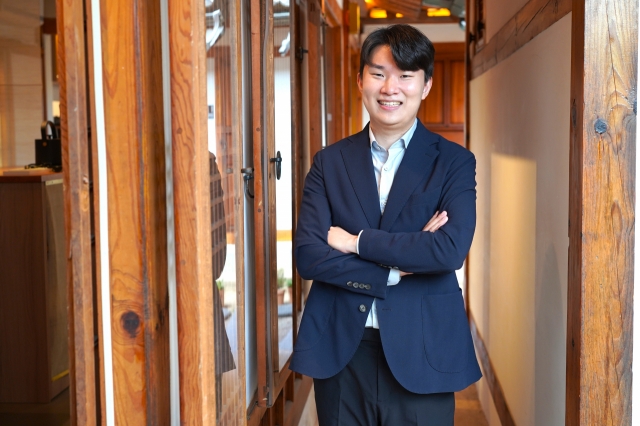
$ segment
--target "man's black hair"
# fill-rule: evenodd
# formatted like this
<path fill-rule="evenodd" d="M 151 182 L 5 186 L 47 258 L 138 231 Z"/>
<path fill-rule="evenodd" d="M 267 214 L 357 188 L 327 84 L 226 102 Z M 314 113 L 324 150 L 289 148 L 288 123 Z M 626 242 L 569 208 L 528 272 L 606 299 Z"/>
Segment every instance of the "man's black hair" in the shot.
<path fill-rule="evenodd" d="M 362 75 L 365 65 L 371 66 L 371 59 L 376 48 L 387 45 L 389 46 L 394 60 L 399 69 L 406 71 L 417 71 L 421 69 L 425 72 L 425 83 L 432 77 L 434 65 L 434 58 L 435 50 L 430 40 L 420 31 L 410 25 L 402 24 L 396 24 L 390 26 L 378 29 L 371 33 L 365 40 L 361 49 L 360 64 L 360 74 Z"/>

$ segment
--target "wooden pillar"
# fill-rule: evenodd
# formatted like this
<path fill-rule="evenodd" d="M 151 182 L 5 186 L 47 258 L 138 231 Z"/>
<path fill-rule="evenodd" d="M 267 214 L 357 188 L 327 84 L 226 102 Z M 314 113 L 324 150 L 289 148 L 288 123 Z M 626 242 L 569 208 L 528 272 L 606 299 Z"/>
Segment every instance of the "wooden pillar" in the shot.
<path fill-rule="evenodd" d="M 100 284 L 110 286 L 111 323 L 115 420 L 116 424 L 141 424 L 168 425 L 170 417 L 169 400 L 169 335 L 166 242 L 166 205 L 164 137 L 160 29 L 160 3 L 141 0 L 100 0 L 101 27 L 92 29 L 101 32 L 103 80 L 94 84 L 102 84 L 105 102 L 95 108 L 103 108 L 105 125 L 108 211 L 108 237 L 109 265 L 100 265 L 109 268 L 109 282 Z"/>
<path fill-rule="evenodd" d="M 631 425 L 631 420 L 634 232 L 637 78 L 638 0 L 588 0 L 573 2 L 570 170 L 568 312 L 566 425 Z"/>
<path fill-rule="evenodd" d="M 212 310 L 213 300 L 210 222 L 209 167 L 207 139 L 206 80 L 205 49 L 205 4 L 199 0 L 169 0 L 169 22 L 171 89 L 173 174 L 174 184 L 175 235 L 180 385 L 180 401 L 181 423 L 187 425 L 210 425 L 215 423 L 215 399 L 214 334 Z"/>
<path fill-rule="evenodd" d="M 97 397 L 99 390 L 96 381 L 94 342 L 94 306 L 91 230 L 89 137 L 88 139 L 89 115 L 86 107 L 88 84 L 86 70 L 84 19 L 84 2 L 69 0 L 56 0 L 58 34 L 58 66 L 63 154 L 65 229 L 65 238 L 67 244 L 68 309 L 70 394 L 71 408 L 71 424 L 91 426 L 97 424 Z"/>
<path fill-rule="evenodd" d="M 322 27 L 321 7 L 318 0 L 307 0 L 307 44 L 308 54 L 304 57 L 308 62 L 308 73 L 309 143 L 309 164 L 311 164 L 314 154 L 322 149 L 322 99 L 321 64 L 320 59 L 323 54 L 321 47 L 320 31 L 322 31 Z"/>

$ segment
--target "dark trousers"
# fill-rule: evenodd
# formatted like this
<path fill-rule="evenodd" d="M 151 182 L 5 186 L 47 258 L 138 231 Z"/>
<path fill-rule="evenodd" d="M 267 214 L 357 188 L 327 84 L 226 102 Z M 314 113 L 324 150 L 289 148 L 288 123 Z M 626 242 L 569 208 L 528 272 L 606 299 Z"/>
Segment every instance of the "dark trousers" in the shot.
<path fill-rule="evenodd" d="M 397 382 L 389 368 L 384 355 L 378 330 L 367 328 L 354 356 L 345 368 L 334 376 L 327 379 L 314 379 L 315 396 L 318 416 L 320 426 L 453 426 L 454 422 L 455 401 L 453 393 L 423 394 L 412 393 L 404 388 Z"/>

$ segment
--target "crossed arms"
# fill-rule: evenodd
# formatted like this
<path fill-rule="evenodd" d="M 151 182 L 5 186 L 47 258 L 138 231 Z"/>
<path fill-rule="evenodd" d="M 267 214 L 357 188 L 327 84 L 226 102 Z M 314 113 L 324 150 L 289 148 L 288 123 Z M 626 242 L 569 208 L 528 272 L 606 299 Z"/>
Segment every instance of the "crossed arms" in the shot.
<path fill-rule="evenodd" d="M 434 215 L 426 225 L 416 223 L 416 230 L 408 232 L 389 232 L 377 229 L 363 229 L 359 241 L 359 255 L 354 253 L 357 237 L 333 223 L 330 203 L 323 170 L 323 157 L 321 152 L 316 155 L 306 180 L 295 240 L 296 262 L 301 277 L 344 287 L 346 282 L 356 279 L 360 282 L 370 283 L 373 289 L 366 293 L 376 297 L 385 297 L 389 269 L 380 265 L 391 265 L 406 273 L 422 274 L 450 272 L 460 268 L 469 249 L 475 227 L 475 158 L 470 153 L 456 157 L 446 168 L 438 205 L 442 213 Z M 404 206 L 415 209 L 421 206 Z"/>

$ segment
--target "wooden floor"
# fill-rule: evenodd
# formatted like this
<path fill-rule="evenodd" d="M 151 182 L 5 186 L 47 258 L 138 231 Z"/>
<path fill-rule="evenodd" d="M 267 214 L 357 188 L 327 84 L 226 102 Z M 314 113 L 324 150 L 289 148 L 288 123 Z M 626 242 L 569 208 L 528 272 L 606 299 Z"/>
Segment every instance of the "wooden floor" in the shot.
<path fill-rule="evenodd" d="M 69 416 L 69 391 L 65 390 L 49 404 L 0 404 L 0 425 L 5 426 L 66 426 L 70 425 Z M 486 419 L 479 402 L 475 384 L 456 394 L 455 426 L 488 426 Z M 316 419 L 312 424 L 318 424 Z"/>
<path fill-rule="evenodd" d="M 0 425 L 5 426 L 66 426 L 70 425 L 70 411 L 69 390 L 67 389 L 60 394 L 48 404 L 0 404 Z"/>
<path fill-rule="evenodd" d="M 489 426 L 480 404 L 475 383 L 463 391 L 455 393 L 456 399 L 455 426 Z"/>

